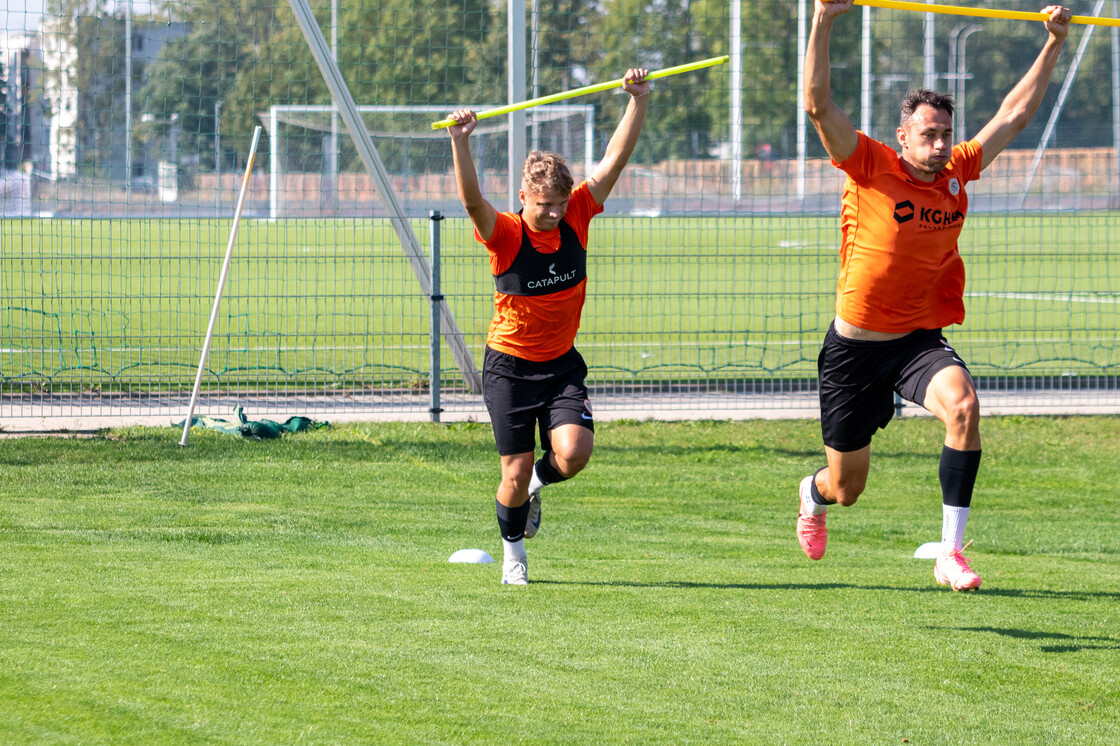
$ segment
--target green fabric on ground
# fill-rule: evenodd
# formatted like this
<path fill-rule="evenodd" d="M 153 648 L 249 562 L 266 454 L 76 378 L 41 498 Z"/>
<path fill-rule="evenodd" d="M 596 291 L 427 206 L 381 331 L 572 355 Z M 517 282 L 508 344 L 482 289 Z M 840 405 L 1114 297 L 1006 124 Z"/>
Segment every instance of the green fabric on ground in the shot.
<path fill-rule="evenodd" d="M 243 407 L 238 406 L 234 409 L 238 419 L 236 423 L 224 419 L 212 417 L 192 417 L 191 428 L 200 427 L 211 429 L 230 434 L 236 434 L 257 439 L 272 439 L 280 437 L 284 434 L 316 430 L 330 427 L 329 422 L 313 420 L 302 416 L 293 416 L 281 423 L 270 419 L 249 420 L 244 413 Z M 186 420 L 173 424 L 173 426 L 181 428 Z"/>

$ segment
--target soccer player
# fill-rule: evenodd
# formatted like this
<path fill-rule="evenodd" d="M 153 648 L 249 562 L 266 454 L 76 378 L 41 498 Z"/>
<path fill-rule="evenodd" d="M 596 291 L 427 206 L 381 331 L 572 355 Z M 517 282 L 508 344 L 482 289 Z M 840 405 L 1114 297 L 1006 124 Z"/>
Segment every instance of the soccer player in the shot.
<path fill-rule="evenodd" d="M 489 328 L 483 366 L 483 391 L 501 461 L 501 478 L 496 497 L 497 520 L 503 543 L 503 584 L 527 585 L 527 557 L 523 539 L 535 536 L 540 522 L 540 488 L 572 478 L 586 466 L 592 453 L 594 424 L 585 379 L 588 367 L 574 345 L 586 293 L 586 259 L 589 221 L 600 212 L 634 149 L 646 114 L 650 87 L 647 68 L 627 69 L 622 87 L 631 97 L 602 159 L 585 181 L 576 186 L 565 161 L 556 153 L 532 151 L 524 164 L 519 195 L 523 209 L 517 213 L 500 212 L 483 197 L 467 140 L 479 121 L 469 108 L 448 115 L 459 124 L 449 127 L 459 196 L 475 228 L 475 237 L 486 246 L 496 286 L 495 311 Z M 533 465 L 539 424 L 543 456 Z"/>
<path fill-rule="evenodd" d="M 943 336 L 942 327 L 963 322 L 965 271 L 956 243 L 969 207 L 964 186 L 975 179 L 1030 121 L 1040 104 L 1068 32 L 1069 9 L 1048 5 L 1043 11 L 1048 38 L 1029 70 L 1006 96 L 995 116 L 971 141 L 952 145 L 953 99 L 928 90 L 912 90 L 903 100 L 897 138 L 902 153 L 857 131 L 831 98 L 829 48 L 833 20 L 850 10 L 853 0 L 817 1 L 806 52 L 804 104 L 833 163 L 847 174 L 841 209 L 842 244 L 835 319 L 828 330 L 818 360 L 821 424 L 828 465 L 800 482 L 797 537 L 810 559 L 821 560 L 826 550 L 826 510 L 832 505 L 852 506 L 865 488 L 869 472 L 871 438 L 893 415 L 893 392 L 931 411 L 947 428 L 938 471 L 943 495 L 942 549 L 933 569 L 936 581 L 958 590 L 976 590 L 982 581 L 962 553 L 962 542 L 981 456 L 978 397 L 966 365 Z"/>

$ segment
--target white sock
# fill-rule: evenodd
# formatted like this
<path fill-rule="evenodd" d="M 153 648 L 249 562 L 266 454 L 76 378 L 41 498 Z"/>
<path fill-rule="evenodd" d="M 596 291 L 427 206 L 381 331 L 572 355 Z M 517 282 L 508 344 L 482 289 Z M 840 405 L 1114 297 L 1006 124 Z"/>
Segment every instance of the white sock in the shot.
<path fill-rule="evenodd" d="M 969 507 L 948 506 L 943 504 L 943 516 L 942 543 L 944 548 L 960 550 L 963 545 L 963 537 L 970 509 Z"/>
<path fill-rule="evenodd" d="M 540 478 L 537 473 L 536 467 L 534 466 L 528 489 L 529 493 L 532 494 L 539 491 L 545 484 Z"/>
<path fill-rule="evenodd" d="M 515 560 L 523 563 L 527 563 L 527 556 L 523 540 L 519 540 L 512 542 L 503 539 L 504 561 L 508 561 Z"/>
<path fill-rule="evenodd" d="M 814 501 L 810 493 L 810 494 L 803 499 L 802 498 L 803 512 L 809 515 L 816 516 L 821 515 L 826 513 L 829 505 L 825 504 L 820 504 Z"/>

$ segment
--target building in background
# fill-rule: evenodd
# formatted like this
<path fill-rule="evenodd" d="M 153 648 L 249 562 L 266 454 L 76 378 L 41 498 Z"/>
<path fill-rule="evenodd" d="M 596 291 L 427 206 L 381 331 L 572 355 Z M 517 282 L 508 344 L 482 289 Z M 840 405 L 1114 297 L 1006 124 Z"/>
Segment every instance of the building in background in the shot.
<path fill-rule="evenodd" d="M 44 175 L 52 181 L 74 177 L 77 171 L 77 134 L 78 90 L 76 82 L 78 49 L 62 18 L 48 15 L 44 17 L 40 28 L 39 37 L 43 63 L 43 96 L 45 111 L 48 121 L 47 159 L 45 164 Z"/>
<path fill-rule="evenodd" d="M 41 105 L 41 97 L 36 94 L 36 86 L 41 85 L 41 58 L 36 34 L 13 34 L 0 31 L 0 86 L 4 90 L 2 116 L 3 130 L 0 134 L 0 170 L 27 170 L 41 167 L 42 144 L 46 142 L 46 131 Z"/>
<path fill-rule="evenodd" d="M 144 150 L 132 135 L 139 118 L 135 93 L 143 86 L 145 72 L 167 42 L 186 35 L 191 28 L 187 23 L 132 19 L 130 36 L 123 18 L 111 16 L 65 18 L 47 15 L 43 19 L 37 40 L 42 50 L 42 96 L 48 120 L 48 153 L 44 170 L 50 180 L 67 179 L 81 174 L 121 181 L 127 178 L 127 163 L 133 163 L 133 178 L 145 176 L 155 171 Z M 132 101 L 125 94 L 126 65 L 122 55 L 127 43 L 132 48 Z M 131 106 L 132 118 L 126 117 L 125 112 Z M 133 157 L 128 157 L 129 146 Z"/>

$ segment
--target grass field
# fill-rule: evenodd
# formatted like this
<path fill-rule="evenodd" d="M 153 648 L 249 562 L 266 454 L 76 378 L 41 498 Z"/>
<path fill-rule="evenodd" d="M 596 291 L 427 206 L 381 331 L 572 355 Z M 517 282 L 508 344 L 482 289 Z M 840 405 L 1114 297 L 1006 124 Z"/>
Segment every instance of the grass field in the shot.
<path fill-rule="evenodd" d="M 589 298 L 578 343 L 590 363 L 593 382 L 812 377 L 822 334 L 832 316 L 840 225 L 837 217 L 776 216 L 748 218 L 600 218 L 593 223 Z M 0 220 L 0 374 L 9 386 L 176 389 L 190 385 L 213 299 L 229 226 L 225 221 L 185 220 Z M 308 384 L 389 387 L 428 376 L 428 306 L 386 221 L 245 221 L 243 223 L 206 382 L 299 388 Z M 1116 375 L 1120 368 L 1120 268 L 1113 239 L 1120 229 L 1120 213 L 972 216 L 961 244 L 969 270 L 969 319 L 951 337 L 977 375 Z M 478 361 L 491 312 L 492 282 L 483 251 L 473 240 L 466 220 L 443 221 L 443 290 Z M 446 385 L 457 381 L 450 354 L 444 354 Z M 427 244 L 429 221 L 415 221 L 414 231 Z"/>
<path fill-rule="evenodd" d="M 793 534 L 796 482 L 823 463 L 817 423 L 811 422 L 601 423 L 594 462 L 579 478 L 545 491 L 542 532 L 529 542 L 531 586 L 502 587 L 496 565 L 450 565 L 445 560 L 455 549 L 477 547 L 499 556 L 493 502 L 498 465 L 488 427 L 476 425 L 357 424 L 260 443 L 202 430 L 182 449 L 172 428 L 125 429 L 87 440 L 0 439 L 0 741 L 8 743 L 709 743 L 1114 744 L 1120 741 L 1120 537 L 1116 530 L 1120 418 L 987 418 L 984 457 L 967 538 L 985 586 L 975 594 L 955 594 L 934 584 L 931 563 L 911 558 L 917 545 L 940 537 L 939 423 L 917 417 L 896 422 L 876 439 L 871 486 L 855 507 L 831 511 L 829 554 L 818 564 L 804 558 Z"/>

